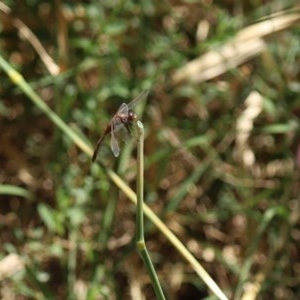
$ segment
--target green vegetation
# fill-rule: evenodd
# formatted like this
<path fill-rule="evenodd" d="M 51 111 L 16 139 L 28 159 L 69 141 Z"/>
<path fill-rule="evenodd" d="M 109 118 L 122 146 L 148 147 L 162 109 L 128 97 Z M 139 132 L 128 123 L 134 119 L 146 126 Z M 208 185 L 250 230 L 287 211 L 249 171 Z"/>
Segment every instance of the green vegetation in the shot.
<path fill-rule="evenodd" d="M 147 100 L 136 108 L 145 128 L 144 152 L 144 195 L 145 231 L 137 234 L 142 242 L 143 236 L 166 299 L 300 299 L 299 169 L 300 165 L 299 123 L 300 95 L 300 42 L 299 35 L 300 13 L 298 1 L 227 1 L 221 2 L 184 0 L 180 2 L 134 1 L 49 2 L 40 0 L 0 2 L 0 129 L 0 299 L 155 299 L 155 293 L 148 273 L 136 248 L 136 210 L 137 154 L 135 139 L 120 142 L 121 154 L 115 159 L 110 149 L 110 136 L 106 138 L 100 149 L 96 163 L 91 163 L 93 147 L 122 102 L 128 102 L 143 90 L 151 89 Z"/>

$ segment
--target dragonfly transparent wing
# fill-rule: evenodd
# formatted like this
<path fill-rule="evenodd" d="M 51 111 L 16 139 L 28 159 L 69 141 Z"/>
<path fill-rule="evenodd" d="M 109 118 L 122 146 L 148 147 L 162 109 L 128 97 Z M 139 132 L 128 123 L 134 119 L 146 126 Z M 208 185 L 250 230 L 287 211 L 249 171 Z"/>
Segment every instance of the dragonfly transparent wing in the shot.
<path fill-rule="evenodd" d="M 142 92 L 137 96 L 127 105 L 129 109 L 131 109 L 135 107 L 138 103 L 147 98 L 149 91 L 150 90 L 145 90 Z"/>
<path fill-rule="evenodd" d="M 112 128 L 114 131 L 115 132 L 119 130 L 124 126 L 124 122 L 122 122 L 123 119 L 126 123 L 128 116 L 128 110 L 129 112 L 128 105 L 125 103 L 123 103 L 120 107 L 117 112 L 114 116 L 111 121 Z"/>
<path fill-rule="evenodd" d="M 114 133 L 115 131 L 114 124 L 112 124 L 111 133 L 111 149 L 115 157 L 118 157 L 120 152 L 120 150 L 117 139 L 116 138 Z"/>

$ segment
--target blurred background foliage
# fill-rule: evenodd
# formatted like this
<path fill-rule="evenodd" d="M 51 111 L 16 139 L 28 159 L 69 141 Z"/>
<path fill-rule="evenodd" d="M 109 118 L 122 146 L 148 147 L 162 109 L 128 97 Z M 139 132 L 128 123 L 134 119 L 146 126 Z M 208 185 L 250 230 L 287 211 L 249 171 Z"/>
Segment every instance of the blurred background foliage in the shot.
<path fill-rule="evenodd" d="M 300 72 L 299 1 L 214 1 L 210 0 L 152 1 L 115 0 L 79 1 L 8 0 L 0 3 L 0 53 L 24 78 L 53 110 L 91 145 L 95 144 L 110 118 L 122 102 L 128 102 L 143 89 L 150 88 L 150 93 L 141 115 L 146 130 L 145 151 L 145 200 L 201 263 L 230 299 L 300 299 L 299 167 L 300 163 L 299 132 L 300 94 Z M 154 299 L 148 276 L 135 249 L 135 208 L 111 182 L 100 164 L 91 164 L 90 157 L 82 153 L 11 81 L 1 70 L 0 94 L 0 293 L 2 299 Z M 210 292 L 184 259 L 155 227 L 146 221 L 146 241 L 167 299 L 208 299 Z M 115 159 L 110 151 L 108 138 L 97 157 L 104 165 L 114 169 L 131 187 L 135 187 L 135 149 L 132 143 L 122 143 L 121 158 Z M 273 19 L 274 25 L 281 16 L 297 18 L 279 30 L 275 25 L 270 34 L 263 34 L 265 27 L 255 27 L 251 38 L 244 37 L 232 45 L 237 50 L 225 64 L 204 55 L 221 51 L 249 26 Z M 258 52 L 247 56 L 248 47 L 259 41 Z M 3 261 L 9 258 L 15 259 L 7 272 Z M 215 63 L 213 69 L 216 73 L 203 78 L 210 65 Z M 196 70 L 185 74 L 188 63 Z M 196 67 L 198 58 L 202 58 L 200 70 Z"/>

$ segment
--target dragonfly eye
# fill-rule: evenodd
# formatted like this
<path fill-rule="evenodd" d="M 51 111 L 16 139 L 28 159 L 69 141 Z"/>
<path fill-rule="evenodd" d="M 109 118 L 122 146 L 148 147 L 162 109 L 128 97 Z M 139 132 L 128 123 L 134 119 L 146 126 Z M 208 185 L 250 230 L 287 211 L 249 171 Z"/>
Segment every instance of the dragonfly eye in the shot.
<path fill-rule="evenodd" d="M 131 120 L 135 120 L 137 117 L 135 113 L 131 110 L 128 112 L 128 118 Z"/>

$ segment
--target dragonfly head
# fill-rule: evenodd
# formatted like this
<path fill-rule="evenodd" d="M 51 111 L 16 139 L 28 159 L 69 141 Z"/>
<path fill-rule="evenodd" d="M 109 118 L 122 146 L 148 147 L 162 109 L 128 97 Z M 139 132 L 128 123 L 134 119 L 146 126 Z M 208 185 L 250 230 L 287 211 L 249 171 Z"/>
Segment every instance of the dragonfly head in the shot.
<path fill-rule="evenodd" d="M 131 110 L 129 110 L 128 113 L 128 119 L 129 121 L 133 121 L 137 119 L 137 115 L 135 114 L 136 113 Z"/>

